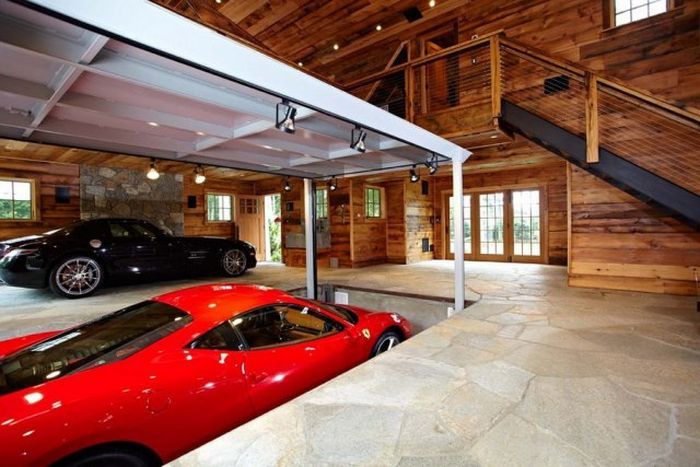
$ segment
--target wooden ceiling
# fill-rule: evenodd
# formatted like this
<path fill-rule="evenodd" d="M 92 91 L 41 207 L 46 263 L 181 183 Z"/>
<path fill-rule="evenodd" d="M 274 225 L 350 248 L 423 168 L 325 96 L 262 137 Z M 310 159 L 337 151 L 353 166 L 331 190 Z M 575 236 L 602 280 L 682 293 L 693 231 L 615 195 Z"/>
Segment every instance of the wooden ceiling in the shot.
<path fill-rule="evenodd" d="M 238 37 L 260 48 L 266 49 L 279 57 L 295 63 L 302 62 L 307 70 L 338 59 L 351 52 L 394 36 L 403 30 L 442 15 L 466 4 L 466 0 L 437 0 L 435 7 L 431 8 L 427 0 L 223 0 L 219 3 L 215 0 L 150 0 L 226 34 Z M 417 7 L 424 17 L 417 22 L 409 23 L 402 13 L 412 7 Z M 333 47 L 336 43 L 340 46 L 336 52 Z M 376 30 L 377 25 L 383 26 L 381 31 Z"/>
<path fill-rule="evenodd" d="M 145 172 L 149 169 L 150 162 L 148 158 L 65 147 L 5 139 L 0 139 L 0 158 L 19 160 L 30 160 L 47 161 L 70 164 L 80 164 L 126 168 L 134 170 L 141 170 Z M 222 180 L 255 181 L 278 178 L 278 175 L 261 173 L 218 167 L 204 166 L 205 174 L 208 178 Z M 195 165 L 181 162 L 166 160 L 162 160 L 158 162 L 158 170 L 165 173 L 175 173 L 189 176 L 193 174 Z"/>

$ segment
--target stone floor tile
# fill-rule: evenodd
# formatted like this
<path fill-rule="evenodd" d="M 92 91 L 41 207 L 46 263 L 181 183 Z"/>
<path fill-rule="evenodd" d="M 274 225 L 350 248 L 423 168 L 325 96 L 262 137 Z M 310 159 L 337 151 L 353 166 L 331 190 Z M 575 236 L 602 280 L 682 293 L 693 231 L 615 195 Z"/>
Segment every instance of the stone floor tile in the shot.
<path fill-rule="evenodd" d="M 677 406 L 676 409 L 677 433 L 683 436 L 695 438 L 700 440 L 700 405 L 691 405 L 687 406 Z"/>
<path fill-rule="evenodd" d="M 481 387 L 475 383 L 468 383 L 451 392 L 442 403 L 440 413 L 444 420 L 457 428 L 465 439 L 470 441 L 475 439 L 482 433 L 490 429 L 499 417 L 512 406 L 513 402 Z"/>
<path fill-rule="evenodd" d="M 478 365 L 469 365 L 465 369 L 467 379 L 492 392 L 511 401 L 517 402 L 521 400 L 522 396 L 534 374 L 519 367 L 500 360 L 492 362 Z"/>
<path fill-rule="evenodd" d="M 612 465 L 627 465 L 636 464 L 655 458 L 664 453 L 667 447 L 671 417 L 671 406 L 633 396 L 603 378 L 568 378 L 536 377 L 531 383 L 523 401 L 514 411 L 517 415 L 549 431 L 568 444 L 574 446 L 592 458 L 603 459 Z"/>
<path fill-rule="evenodd" d="M 518 466 L 556 467 L 565 466 L 569 467 L 598 465 L 591 458 L 574 447 L 568 445 L 546 431 L 542 430 L 518 417 L 511 414 L 506 417 L 476 443 L 469 452 L 473 459 L 481 466 L 487 467 Z"/>
<path fill-rule="evenodd" d="M 420 412 L 406 412 L 404 418 L 395 454 L 402 457 L 411 456 L 445 455 L 463 450 L 465 446 L 465 439 L 458 433 L 435 411 L 424 411 Z"/>

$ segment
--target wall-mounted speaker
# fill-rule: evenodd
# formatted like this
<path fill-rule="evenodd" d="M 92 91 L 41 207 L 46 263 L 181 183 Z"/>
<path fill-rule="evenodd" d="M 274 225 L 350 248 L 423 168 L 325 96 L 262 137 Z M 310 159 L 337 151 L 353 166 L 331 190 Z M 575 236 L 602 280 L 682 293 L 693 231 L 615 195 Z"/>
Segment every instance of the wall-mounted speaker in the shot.
<path fill-rule="evenodd" d="M 421 182 L 421 185 L 422 195 L 429 195 L 429 182 L 424 180 L 424 181 Z"/>
<path fill-rule="evenodd" d="M 70 187 L 56 186 L 55 189 L 55 202 L 59 204 L 70 204 Z"/>
<path fill-rule="evenodd" d="M 193 195 L 188 195 L 187 200 L 187 207 L 191 209 L 197 207 L 197 197 Z"/>

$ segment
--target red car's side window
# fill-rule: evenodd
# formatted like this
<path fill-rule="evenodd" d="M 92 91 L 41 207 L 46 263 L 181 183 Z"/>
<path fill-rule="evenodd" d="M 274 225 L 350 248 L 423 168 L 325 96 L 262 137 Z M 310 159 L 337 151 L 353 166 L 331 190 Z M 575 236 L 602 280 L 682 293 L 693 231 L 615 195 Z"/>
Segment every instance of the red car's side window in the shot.
<path fill-rule="evenodd" d="M 255 310 L 232 320 L 231 323 L 236 331 L 241 335 L 249 349 L 256 349 L 282 345 L 287 345 L 322 337 L 341 331 L 343 326 L 318 312 L 310 308 L 292 304 L 278 304 Z"/>

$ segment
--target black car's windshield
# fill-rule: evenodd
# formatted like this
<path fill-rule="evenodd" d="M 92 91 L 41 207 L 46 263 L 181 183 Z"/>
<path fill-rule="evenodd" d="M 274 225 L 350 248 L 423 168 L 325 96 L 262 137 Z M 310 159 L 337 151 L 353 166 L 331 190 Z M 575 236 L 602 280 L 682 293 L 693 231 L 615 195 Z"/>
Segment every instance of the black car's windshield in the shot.
<path fill-rule="evenodd" d="M 321 308 L 341 318 L 350 323 L 355 324 L 359 321 L 357 315 L 348 309 L 338 305 L 319 302 L 312 300 L 308 300 Z"/>
<path fill-rule="evenodd" d="M 191 316 L 178 308 L 158 302 L 146 301 L 118 311 L 88 323 L 74 328 L 15 353 L 0 361 L 0 395 L 59 378 L 70 373 L 122 359 L 136 352 L 181 328 L 192 320 Z"/>

